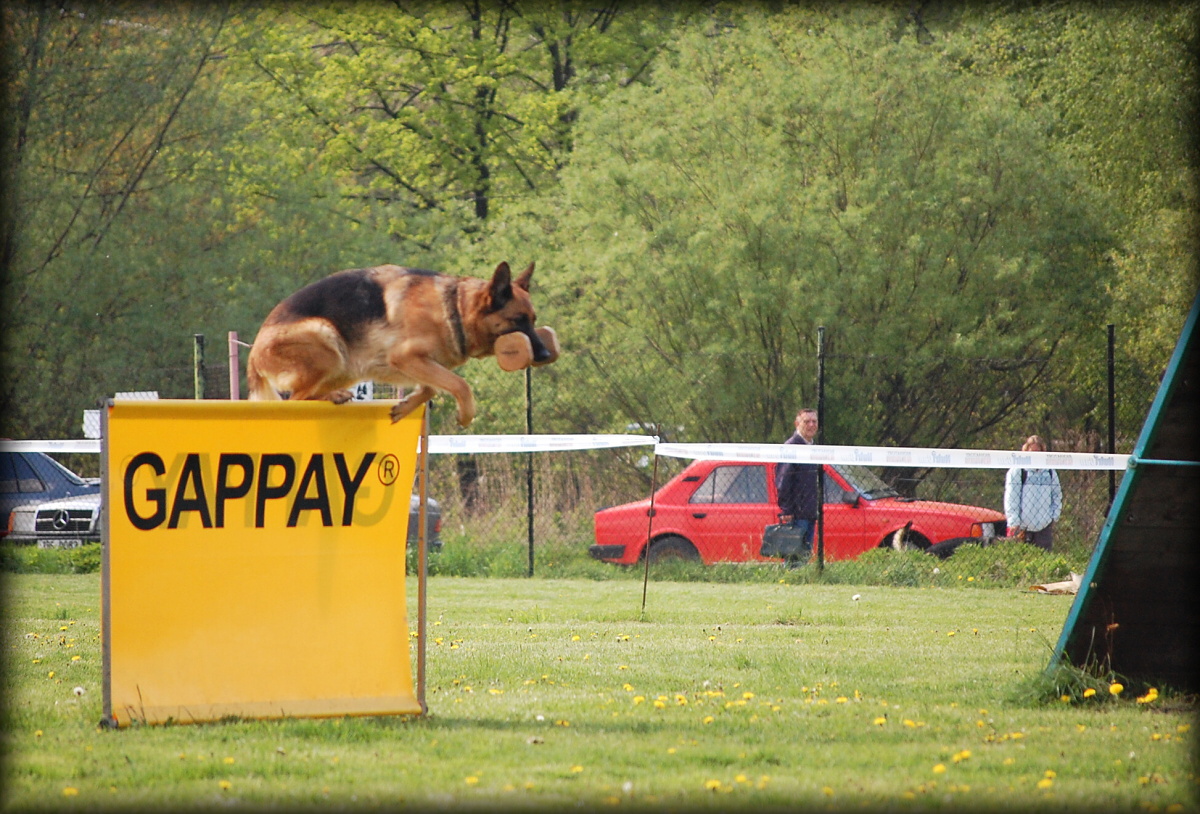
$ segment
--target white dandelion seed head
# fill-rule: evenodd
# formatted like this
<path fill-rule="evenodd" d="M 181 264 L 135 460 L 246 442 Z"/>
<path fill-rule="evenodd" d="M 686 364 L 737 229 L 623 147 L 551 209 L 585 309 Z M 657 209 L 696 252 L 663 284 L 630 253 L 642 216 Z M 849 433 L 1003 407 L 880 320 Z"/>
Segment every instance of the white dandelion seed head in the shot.
<path fill-rule="evenodd" d="M 77 696 L 81 696 L 86 692 L 82 686 L 77 686 L 73 688 L 73 693 Z"/>

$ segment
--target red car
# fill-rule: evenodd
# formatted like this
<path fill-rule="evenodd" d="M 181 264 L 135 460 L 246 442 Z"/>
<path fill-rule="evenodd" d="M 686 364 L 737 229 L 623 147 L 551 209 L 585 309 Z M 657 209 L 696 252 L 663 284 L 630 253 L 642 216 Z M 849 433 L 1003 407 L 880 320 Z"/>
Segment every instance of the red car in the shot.
<path fill-rule="evenodd" d="M 648 527 L 649 499 L 598 510 L 594 519 L 596 543 L 588 548 L 591 557 L 613 563 L 634 564 L 644 556 L 648 528 L 652 534 L 651 562 L 667 558 L 711 562 L 778 561 L 759 554 L 764 526 L 778 522 L 775 481 L 775 463 L 754 462 L 694 461 L 655 493 L 653 525 Z M 987 508 L 902 497 L 867 468 L 855 465 L 830 464 L 824 466 L 824 557 L 828 560 L 852 559 L 875 547 L 892 547 L 896 532 L 911 521 L 911 528 L 904 536 L 906 547 L 924 549 L 943 540 L 971 537 L 1003 537 L 1007 531 L 1004 513 Z"/>

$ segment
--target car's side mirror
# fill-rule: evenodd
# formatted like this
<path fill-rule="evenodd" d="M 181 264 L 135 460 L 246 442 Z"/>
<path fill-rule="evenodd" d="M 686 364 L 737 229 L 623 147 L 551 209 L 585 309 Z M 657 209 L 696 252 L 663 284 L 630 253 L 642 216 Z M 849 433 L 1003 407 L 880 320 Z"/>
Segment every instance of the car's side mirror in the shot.
<path fill-rule="evenodd" d="M 843 498 L 842 502 L 853 508 L 858 508 L 860 499 L 860 494 L 856 491 L 848 491 L 843 493 Z"/>

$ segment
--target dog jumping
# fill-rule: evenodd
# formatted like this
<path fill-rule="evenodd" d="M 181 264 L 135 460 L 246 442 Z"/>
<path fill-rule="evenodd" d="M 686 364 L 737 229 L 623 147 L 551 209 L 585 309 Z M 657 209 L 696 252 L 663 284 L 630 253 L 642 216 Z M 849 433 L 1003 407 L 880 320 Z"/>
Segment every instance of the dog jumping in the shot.
<path fill-rule="evenodd" d="M 416 388 L 391 408 L 390 417 L 395 423 L 441 391 L 456 398 L 458 424 L 466 428 L 477 414 L 474 397 L 468 382 L 451 371 L 471 359 L 494 355 L 496 339 L 516 331 L 528 337 L 534 364 L 552 362 L 556 354 L 547 348 L 535 328 L 536 316 L 529 292 L 534 263 L 514 279 L 507 261 L 499 263 L 489 281 L 391 265 L 343 270 L 310 284 L 287 297 L 268 314 L 249 352 L 247 379 L 251 400 L 327 400 L 339 405 L 352 399 L 351 386 L 369 380 Z"/>

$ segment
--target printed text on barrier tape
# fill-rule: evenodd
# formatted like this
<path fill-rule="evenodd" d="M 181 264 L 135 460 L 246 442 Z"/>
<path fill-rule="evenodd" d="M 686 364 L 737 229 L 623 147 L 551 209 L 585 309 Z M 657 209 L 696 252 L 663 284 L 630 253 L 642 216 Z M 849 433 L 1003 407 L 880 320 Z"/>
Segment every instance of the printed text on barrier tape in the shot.
<path fill-rule="evenodd" d="M 859 447 L 852 446 L 784 444 L 666 444 L 656 444 L 655 454 L 672 457 L 713 460 L 851 464 L 886 467 L 913 466 L 927 468 L 981 468 L 1006 469 L 1016 466 L 1031 468 L 1053 468 L 1077 470 L 1125 470 L 1129 456 L 1074 452 L 1069 453 L 917 448 Z"/>

